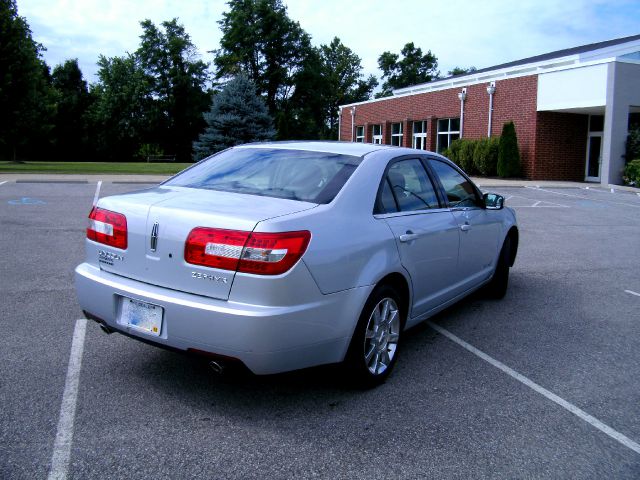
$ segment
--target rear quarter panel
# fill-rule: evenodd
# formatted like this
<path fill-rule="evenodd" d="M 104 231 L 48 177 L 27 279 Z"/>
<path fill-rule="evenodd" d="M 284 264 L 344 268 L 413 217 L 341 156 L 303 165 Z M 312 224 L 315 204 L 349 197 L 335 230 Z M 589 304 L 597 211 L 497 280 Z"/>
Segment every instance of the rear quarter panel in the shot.
<path fill-rule="evenodd" d="M 374 218 L 373 210 L 380 179 L 384 171 L 388 159 L 397 155 L 394 151 L 385 150 L 369 154 L 354 173 L 334 200 L 329 204 L 319 206 L 315 209 L 261 222 L 256 226 L 256 231 L 285 231 L 305 229 L 311 231 L 312 239 L 303 259 L 322 293 L 327 294 L 353 288 L 375 284 L 388 273 L 398 272 L 408 279 L 408 275 L 401 265 L 394 236 L 384 221 Z"/>

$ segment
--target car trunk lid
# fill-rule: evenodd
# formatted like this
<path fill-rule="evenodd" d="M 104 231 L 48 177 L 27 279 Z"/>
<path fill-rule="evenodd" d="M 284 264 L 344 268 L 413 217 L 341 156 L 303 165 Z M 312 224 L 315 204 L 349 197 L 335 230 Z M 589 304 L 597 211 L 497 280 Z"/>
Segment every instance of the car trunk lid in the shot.
<path fill-rule="evenodd" d="M 107 262 L 100 262 L 100 267 L 107 271 L 151 284 L 186 292 L 224 300 L 228 299 L 235 272 L 186 263 L 184 258 L 185 242 L 192 229 L 202 227 L 244 231 L 252 231 L 260 221 L 313 208 L 316 204 L 285 199 L 182 187 L 162 187 L 101 199 L 98 207 L 125 214 L 127 220 L 128 240 L 127 250 L 117 259 Z M 95 244 L 97 250 L 114 250 L 107 246 Z"/>

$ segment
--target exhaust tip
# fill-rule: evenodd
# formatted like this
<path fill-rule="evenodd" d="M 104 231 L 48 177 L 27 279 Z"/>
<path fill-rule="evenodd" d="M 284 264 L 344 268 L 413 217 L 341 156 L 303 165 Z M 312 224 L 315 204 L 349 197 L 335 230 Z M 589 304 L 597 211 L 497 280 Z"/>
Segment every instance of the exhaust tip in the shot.
<path fill-rule="evenodd" d="M 113 330 L 108 327 L 102 323 L 99 324 L 99 325 L 101 329 L 104 333 L 109 334 L 113 333 Z"/>
<path fill-rule="evenodd" d="M 212 369 L 215 374 L 220 375 L 224 372 L 224 365 L 216 361 L 210 361 L 209 364 L 210 368 Z"/>

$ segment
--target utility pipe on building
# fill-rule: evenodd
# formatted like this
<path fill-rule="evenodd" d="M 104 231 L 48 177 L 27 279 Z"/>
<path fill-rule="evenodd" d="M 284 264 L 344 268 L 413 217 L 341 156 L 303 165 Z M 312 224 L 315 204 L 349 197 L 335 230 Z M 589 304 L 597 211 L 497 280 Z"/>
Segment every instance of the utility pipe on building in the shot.
<path fill-rule="evenodd" d="M 356 107 L 354 106 L 352 107 L 351 108 L 351 115 L 352 135 L 352 140 L 350 141 L 354 142 L 355 140 L 355 121 Z"/>
<path fill-rule="evenodd" d="M 495 86 L 495 82 L 491 82 L 487 88 L 487 92 L 489 95 L 489 101 L 488 124 L 488 137 L 491 137 L 492 123 L 493 101 L 493 96 L 495 92 L 496 88 Z"/>
<path fill-rule="evenodd" d="M 464 120 L 464 104 L 466 97 L 467 93 L 467 89 L 463 88 L 461 92 L 457 94 L 460 101 L 461 114 L 460 115 L 460 138 L 464 137 L 463 136 Z"/>

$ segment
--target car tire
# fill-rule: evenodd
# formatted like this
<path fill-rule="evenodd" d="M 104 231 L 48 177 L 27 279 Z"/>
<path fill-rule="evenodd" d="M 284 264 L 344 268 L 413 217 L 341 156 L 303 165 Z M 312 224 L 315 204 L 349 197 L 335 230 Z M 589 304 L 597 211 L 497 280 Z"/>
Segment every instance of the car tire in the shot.
<path fill-rule="evenodd" d="M 370 296 L 363 309 L 354 332 L 345 362 L 350 379 L 360 388 L 372 388 L 385 382 L 396 363 L 398 357 L 401 333 L 404 325 L 405 309 L 396 290 L 388 285 L 383 285 L 376 288 Z"/>
<path fill-rule="evenodd" d="M 492 279 L 490 280 L 485 289 L 487 296 L 494 299 L 502 299 L 506 294 L 508 286 L 510 264 L 511 246 L 511 240 L 509 236 L 507 236 L 502 247 Z"/>

